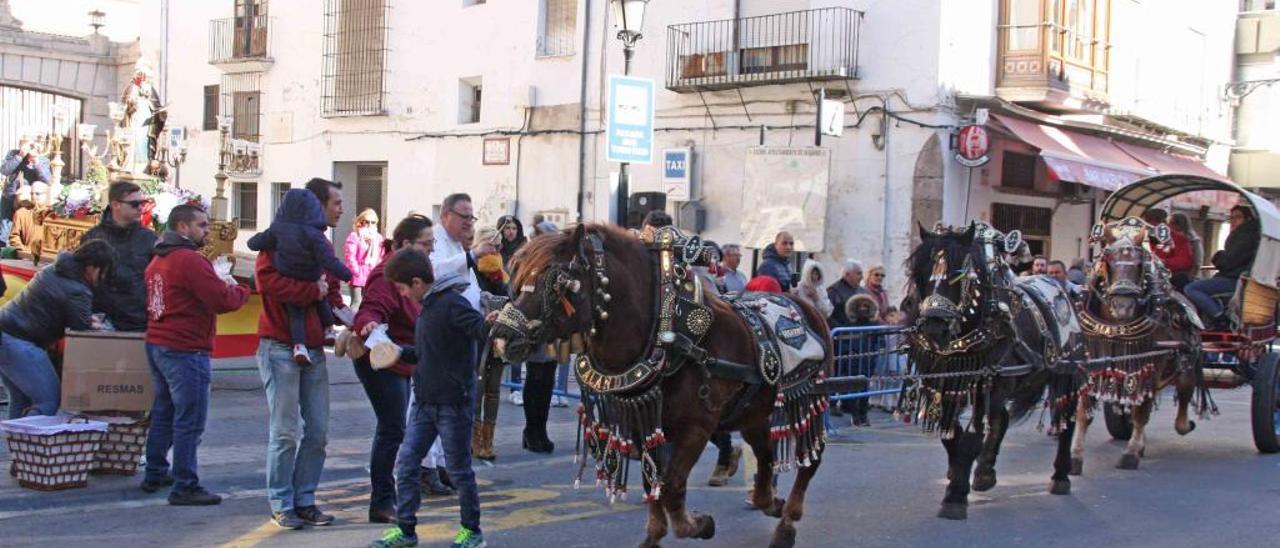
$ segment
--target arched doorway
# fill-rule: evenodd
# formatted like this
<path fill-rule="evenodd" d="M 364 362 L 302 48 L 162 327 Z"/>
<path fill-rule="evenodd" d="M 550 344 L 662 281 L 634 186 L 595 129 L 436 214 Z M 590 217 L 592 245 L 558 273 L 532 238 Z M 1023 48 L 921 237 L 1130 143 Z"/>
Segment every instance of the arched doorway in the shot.
<path fill-rule="evenodd" d="M 59 132 L 64 138 L 61 149 L 65 163 L 63 178 L 71 178 L 73 173 L 81 173 L 80 150 L 75 128 L 83 120 L 83 100 L 71 96 L 12 86 L 0 85 L 0 154 L 5 154 L 18 147 L 24 135 L 51 135 L 55 128 L 55 113 L 62 112 L 64 119 Z"/>
<path fill-rule="evenodd" d="M 918 155 L 913 174 L 912 213 L 913 224 L 910 229 L 915 232 L 916 222 L 930 229 L 942 219 L 943 205 L 943 160 L 939 135 L 935 133 L 926 141 Z"/>

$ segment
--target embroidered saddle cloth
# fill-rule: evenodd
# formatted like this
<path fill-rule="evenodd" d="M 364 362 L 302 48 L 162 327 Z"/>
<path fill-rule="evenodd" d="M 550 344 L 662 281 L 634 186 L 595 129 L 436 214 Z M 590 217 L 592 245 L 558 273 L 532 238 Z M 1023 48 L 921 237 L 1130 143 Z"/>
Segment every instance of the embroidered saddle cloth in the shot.
<path fill-rule="evenodd" d="M 761 350 L 761 371 L 766 381 L 772 384 L 808 363 L 821 363 L 824 358 L 824 347 L 822 341 L 807 323 L 799 306 L 786 296 L 766 293 L 744 293 L 734 301 L 735 308 L 751 326 Z"/>

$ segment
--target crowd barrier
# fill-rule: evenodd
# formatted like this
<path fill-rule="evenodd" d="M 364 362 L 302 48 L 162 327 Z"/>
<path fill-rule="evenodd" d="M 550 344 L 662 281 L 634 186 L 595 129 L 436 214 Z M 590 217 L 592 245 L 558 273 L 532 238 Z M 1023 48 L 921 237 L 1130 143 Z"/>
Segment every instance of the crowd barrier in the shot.
<path fill-rule="evenodd" d="M 836 393 L 830 397 L 833 406 L 845 401 L 864 399 L 870 400 L 870 404 L 892 410 L 897 404 L 897 399 L 902 387 L 901 375 L 907 372 L 907 359 L 901 345 L 906 328 L 899 326 L 838 327 L 832 331 L 834 358 L 834 370 L 831 377 L 865 376 L 869 382 L 867 389 L 859 392 Z M 828 412 L 825 421 L 828 430 L 836 430 Z"/>

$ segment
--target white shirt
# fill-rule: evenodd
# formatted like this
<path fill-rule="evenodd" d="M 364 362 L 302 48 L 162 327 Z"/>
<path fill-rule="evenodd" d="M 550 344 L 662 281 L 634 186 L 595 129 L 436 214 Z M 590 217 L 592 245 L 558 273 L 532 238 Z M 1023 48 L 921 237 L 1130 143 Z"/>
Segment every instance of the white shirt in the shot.
<path fill-rule="evenodd" d="M 474 309 L 481 312 L 480 299 L 481 293 L 475 273 L 468 265 L 468 258 L 469 252 L 458 242 L 451 237 L 446 230 L 441 230 L 435 246 L 430 256 L 432 263 L 434 276 L 438 279 L 447 274 L 456 274 L 464 277 L 469 283 L 467 289 L 462 292 L 463 296 Z"/>

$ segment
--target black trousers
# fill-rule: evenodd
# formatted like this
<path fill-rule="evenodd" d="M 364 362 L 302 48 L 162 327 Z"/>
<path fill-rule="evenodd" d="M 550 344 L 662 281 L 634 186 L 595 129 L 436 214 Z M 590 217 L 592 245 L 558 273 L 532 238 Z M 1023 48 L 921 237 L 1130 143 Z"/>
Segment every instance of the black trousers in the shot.
<path fill-rule="evenodd" d="M 718 450 L 717 466 L 726 466 L 730 464 L 732 460 L 732 452 L 733 448 L 731 432 L 723 430 L 718 430 L 711 437 L 711 443 L 716 446 Z"/>
<path fill-rule="evenodd" d="M 524 401 L 523 407 L 526 419 L 525 434 L 530 440 L 545 440 L 547 436 L 546 429 L 554 386 L 557 363 L 553 361 L 546 362 L 527 362 L 523 395 Z"/>

